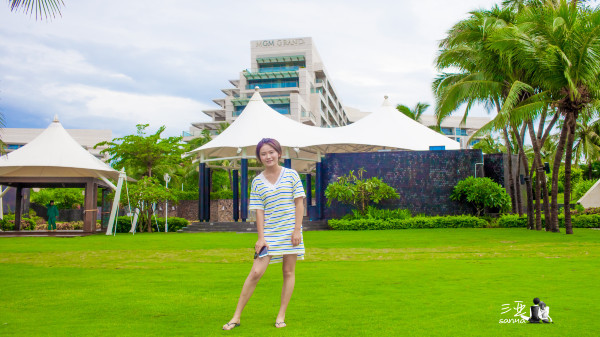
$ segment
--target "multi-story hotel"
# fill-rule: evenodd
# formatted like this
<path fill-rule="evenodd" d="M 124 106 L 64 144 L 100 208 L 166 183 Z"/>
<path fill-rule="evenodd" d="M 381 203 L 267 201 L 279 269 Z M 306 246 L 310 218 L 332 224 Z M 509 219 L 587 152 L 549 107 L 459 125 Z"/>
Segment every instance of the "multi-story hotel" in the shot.
<path fill-rule="evenodd" d="M 257 86 L 266 104 L 280 113 L 302 123 L 323 127 L 333 127 L 346 125 L 351 122 L 349 116 L 341 102 L 321 59 L 310 37 L 298 38 L 251 41 L 251 67 L 241 72 L 239 79 L 229 81 L 235 88 L 221 89 L 226 97 L 212 100 L 220 107 L 214 109 L 202 111 L 212 118 L 212 122 L 204 122 L 192 123 L 189 133 L 184 133 L 184 140 L 198 136 L 205 128 L 215 134 L 223 122 L 231 123 L 241 114 Z"/>
<path fill-rule="evenodd" d="M 468 117 L 465 124 L 461 124 L 463 117 L 461 116 L 447 116 L 442 122 L 440 126 L 442 133 L 452 139 L 460 143 L 462 149 L 469 149 L 480 140 L 479 139 L 475 139 L 468 141 L 471 136 L 484 125 L 491 121 L 491 119 L 487 117 Z M 437 120 L 435 116 L 431 115 L 421 115 L 421 123 L 427 126 L 433 126 L 437 125 Z"/>

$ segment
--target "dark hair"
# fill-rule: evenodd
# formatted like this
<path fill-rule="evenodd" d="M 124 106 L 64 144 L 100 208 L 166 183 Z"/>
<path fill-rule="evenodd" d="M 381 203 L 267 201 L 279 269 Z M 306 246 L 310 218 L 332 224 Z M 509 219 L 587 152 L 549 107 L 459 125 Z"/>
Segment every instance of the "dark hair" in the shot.
<path fill-rule="evenodd" d="M 536 297 L 536 298 L 533 299 L 533 303 L 536 305 L 538 305 L 540 303 L 540 299 Z"/>
<path fill-rule="evenodd" d="M 281 157 L 282 153 L 282 149 L 280 144 L 277 140 L 270 138 L 264 138 L 257 144 L 256 149 L 256 157 L 262 164 L 262 162 L 260 158 L 260 152 L 261 148 L 265 145 L 270 145 Z"/>
<path fill-rule="evenodd" d="M 54 200 L 51 200 L 50 203 L 54 203 Z"/>
<path fill-rule="evenodd" d="M 544 309 L 546 306 L 547 305 L 543 302 L 540 302 L 539 305 L 541 309 Z"/>

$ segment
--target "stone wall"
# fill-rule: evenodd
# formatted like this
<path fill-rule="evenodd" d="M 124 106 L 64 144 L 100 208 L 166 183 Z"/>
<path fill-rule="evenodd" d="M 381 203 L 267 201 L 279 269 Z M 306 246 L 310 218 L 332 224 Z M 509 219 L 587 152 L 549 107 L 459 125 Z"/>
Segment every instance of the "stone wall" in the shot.
<path fill-rule="evenodd" d="M 454 201 L 449 198 L 454 186 L 461 180 L 469 176 L 473 176 L 476 169 L 476 163 L 482 163 L 483 158 L 480 150 L 450 150 L 446 151 L 407 151 L 327 154 L 324 163 L 324 175 L 323 190 L 330 183 L 336 181 L 339 176 L 347 174 L 351 170 L 357 172 L 360 167 L 366 169 L 365 178 L 378 177 L 395 189 L 401 198 L 380 203 L 380 207 L 393 209 L 397 208 L 410 210 L 414 214 L 439 215 L 466 214 L 471 213 L 471 208 L 467 206 Z M 328 208 L 324 199 L 324 215 L 325 219 L 338 218 L 350 212 L 350 207 L 334 202 Z M 482 175 L 482 165 L 477 165 Z"/>

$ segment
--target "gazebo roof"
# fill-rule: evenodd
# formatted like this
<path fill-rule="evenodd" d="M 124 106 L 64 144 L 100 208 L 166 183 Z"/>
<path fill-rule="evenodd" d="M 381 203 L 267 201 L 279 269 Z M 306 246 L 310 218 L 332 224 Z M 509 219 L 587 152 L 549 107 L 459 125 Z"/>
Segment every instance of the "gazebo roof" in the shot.
<path fill-rule="evenodd" d="M 24 146 L 0 158 L 0 177 L 6 178 L 19 177 L 28 178 L 27 180 L 38 178 L 45 180 L 49 178 L 104 178 L 118 179 L 119 173 L 87 151 L 71 137 L 56 118 L 40 135 Z"/>

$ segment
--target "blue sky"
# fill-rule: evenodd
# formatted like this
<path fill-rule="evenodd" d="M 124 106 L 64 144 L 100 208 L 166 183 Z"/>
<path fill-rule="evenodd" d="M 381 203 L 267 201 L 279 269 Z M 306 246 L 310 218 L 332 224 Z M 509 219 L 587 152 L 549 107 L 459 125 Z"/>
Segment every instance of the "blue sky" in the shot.
<path fill-rule="evenodd" d="M 0 8 L 0 109 L 5 115 L 6 127 L 45 128 L 57 113 L 65 128 L 86 128 L 111 129 L 115 137 L 133 133 L 137 123 L 151 123 L 151 130 L 166 124 L 168 135 L 180 135 L 193 122 L 209 120 L 201 110 L 217 107 L 211 99 L 224 97 L 220 89 L 232 87 L 227 80 L 239 78 L 239 72 L 250 66 L 250 40 L 311 36 L 314 40 L 340 98 L 345 105 L 371 111 L 380 105 L 384 95 L 389 95 L 392 102 L 413 105 L 419 101 L 433 103 L 430 86 L 435 73 L 433 66 L 438 42 L 452 25 L 476 8 L 488 8 L 500 1 L 470 0 L 451 2 L 439 0 L 397 1 L 225 1 L 88 0 L 84 1 L 64 0 L 63 16 L 50 21 L 36 21 L 34 17 L 10 11 L 7 3 Z M 486 115 L 485 110 L 479 108 L 474 115 Z"/>

